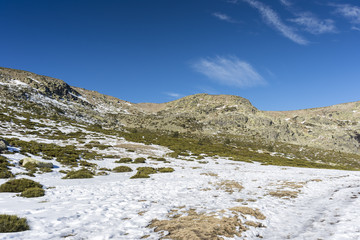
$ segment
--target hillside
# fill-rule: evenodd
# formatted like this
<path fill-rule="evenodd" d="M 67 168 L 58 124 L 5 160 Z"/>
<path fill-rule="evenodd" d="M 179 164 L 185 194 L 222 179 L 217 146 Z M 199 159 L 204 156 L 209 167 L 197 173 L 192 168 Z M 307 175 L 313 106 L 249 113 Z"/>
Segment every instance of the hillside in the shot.
<path fill-rule="evenodd" d="M 97 124 L 115 129 L 130 128 L 140 128 L 149 130 L 199 134 L 200 135 L 210 135 L 238 136 L 256 138 L 269 144 L 280 142 L 351 153 L 359 154 L 360 136 L 360 124 L 358 120 L 360 116 L 360 102 L 348 103 L 321 108 L 282 112 L 276 112 L 260 111 L 246 99 L 236 96 L 199 94 L 188 96 L 178 100 L 162 104 L 146 103 L 135 104 L 96 92 L 70 86 L 61 80 L 24 71 L 4 68 L 0 68 L 1 102 L 3 106 L 16 104 L 24 105 L 24 109 L 31 108 L 33 112 L 44 113 L 48 116 L 63 117 L 90 124 Z"/>

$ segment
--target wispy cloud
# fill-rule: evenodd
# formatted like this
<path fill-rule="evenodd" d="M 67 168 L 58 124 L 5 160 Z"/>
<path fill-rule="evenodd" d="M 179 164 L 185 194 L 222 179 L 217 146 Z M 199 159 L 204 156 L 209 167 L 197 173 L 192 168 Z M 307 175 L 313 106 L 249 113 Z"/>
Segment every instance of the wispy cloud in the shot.
<path fill-rule="evenodd" d="M 266 83 L 262 76 L 258 73 L 256 71 L 248 62 L 242 61 L 237 58 L 232 56 L 228 57 L 222 57 L 218 56 L 214 58 L 208 58 L 199 60 L 193 64 L 193 68 L 198 72 L 203 74 L 211 79 L 216 81 L 221 84 L 243 88 L 244 87 L 252 87 L 260 85 L 265 85 Z"/>
<path fill-rule="evenodd" d="M 288 38 L 296 43 L 303 45 L 307 45 L 308 41 L 300 35 L 296 33 L 294 29 L 284 24 L 276 12 L 268 6 L 264 4 L 261 2 L 254 0 L 242 0 L 247 3 L 251 6 L 255 8 L 259 11 L 265 22 L 269 25 L 273 27 L 277 30 L 284 36 Z"/>
<path fill-rule="evenodd" d="M 340 14 L 350 20 L 351 23 L 356 24 L 360 24 L 360 7 L 348 4 L 332 4 L 330 5 L 336 7 L 336 12 Z"/>
<path fill-rule="evenodd" d="M 299 15 L 300 16 L 293 19 L 290 19 L 290 21 L 304 27 L 306 31 L 307 31 L 313 34 L 336 33 L 336 27 L 333 20 L 329 19 L 321 20 L 317 18 L 314 14 L 307 12 L 308 13 L 303 13 Z"/>
<path fill-rule="evenodd" d="M 165 92 L 167 93 L 163 93 L 173 98 L 180 98 L 184 96 L 185 95 L 177 93 L 171 92 Z"/>
<path fill-rule="evenodd" d="M 288 0 L 280 0 L 281 4 L 282 4 L 288 7 L 292 5 L 292 2 Z"/>
<path fill-rule="evenodd" d="M 213 13 L 212 15 L 215 17 L 223 21 L 229 22 L 231 23 L 235 23 L 236 21 L 229 16 L 225 14 L 217 12 Z"/>

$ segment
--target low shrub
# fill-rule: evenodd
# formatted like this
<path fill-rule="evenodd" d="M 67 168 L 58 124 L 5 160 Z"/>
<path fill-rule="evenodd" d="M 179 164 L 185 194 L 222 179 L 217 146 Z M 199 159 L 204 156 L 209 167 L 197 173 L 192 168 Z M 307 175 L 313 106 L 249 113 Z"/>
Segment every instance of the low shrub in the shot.
<path fill-rule="evenodd" d="M 79 161 L 80 166 L 87 167 L 96 167 L 97 165 L 98 164 L 87 162 L 89 161 L 80 160 L 82 161 Z"/>
<path fill-rule="evenodd" d="M 158 168 L 158 171 L 161 173 L 165 173 L 172 172 L 176 171 L 172 168 L 170 167 L 165 167 L 163 168 Z"/>
<path fill-rule="evenodd" d="M 13 178 L 14 176 L 10 170 L 6 168 L 0 168 L 0 179 Z"/>
<path fill-rule="evenodd" d="M 111 169 L 103 167 L 101 168 L 99 168 L 99 170 L 104 171 L 111 171 Z"/>
<path fill-rule="evenodd" d="M 142 157 L 138 157 L 140 158 L 136 158 L 133 163 L 146 163 L 146 159 Z"/>
<path fill-rule="evenodd" d="M 126 166 L 117 166 L 119 167 L 116 167 L 111 171 L 115 172 L 119 172 L 117 173 L 122 172 L 131 172 L 133 171 L 130 167 Z"/>
<path fill-rule="evenodd" d="M 96 176 L 104 176 L 109 175 L 109 173 L 105 171 L 100 171 L 96 173 Z"/>
<path fill-rule="evenodd" d="M 8 159 L 0 155 L 0 179 L 10 178 L 14 177 L 14 176 L 11 171 L 10 172 L 9 166 L 11 166 L 11 164 L 9 164 Z"/>
<path fill-rule="evenodd" d="M 29 179 L 21 178 L 22 179 L 18 179 L 10 180 L 1 185 L 0 186 L 0 192 L 22 192 L 26 190 L 27 189 L 36 187 L 38 188 L 42 188 L 43 186 L 39 183 Z"/>
<path fill-rule="evenodd" d="M 75 171 L 71 171 L 67 173 L 67 175 L 62 179 L 78 179 L 89 178 L 93 178 L 94 174 L 93 172 L 87 169 L 82 169 Z"/>
<path fill-rule="evenodd" d="M 140 178 L 150 178 L 150 176 L 148 175 L 156 173 L 158 171 L 154 168 L 150 167 L 139 167 L 138 169 L 137 167 L 137 172 L 133 177 L 132 175 L 131 179 Z"/>
<path fill-rule="evenodd" d="M 24 218 L 20 218 L 15 215 L 11 215 L 1 214 L 0 217 L 0 233 L 15 232 L 25 231 L 30 229 L 26 219 Z"/>
<path fill-rule="evenodd" d="M 155 160 L 165 162 L 167 160 L 164 158 L 158 158 Z"/>
<path fill-rule="evenodd" d="M 119 160 L 115 161 L 115 163 L 128 163 L 132 162 L 132 159 L 130 158 L 122 158 Z"/>
<path fill-rule="evenodd" d="M 29 188 L 22 192 L 20 196 L 23 197 L 29 198 L 40 197 L 45 195 L 45 190 L 41 188 L 35 187 L 33 188 Z"/>

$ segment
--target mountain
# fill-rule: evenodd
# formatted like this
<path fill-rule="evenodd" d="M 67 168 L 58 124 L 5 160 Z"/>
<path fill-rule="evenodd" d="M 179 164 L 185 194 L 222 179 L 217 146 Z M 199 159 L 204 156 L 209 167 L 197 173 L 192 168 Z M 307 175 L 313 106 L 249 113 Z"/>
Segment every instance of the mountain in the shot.
<path fill-rule="evenodd" d="M 257 138 L 270 143 L 275 142 L 281 142 L 314 147 L 330 150 L 359 154 L 360 138 L 360 102 L 345 103 L 328 107 L 291 111 L 262 111 L 253 106 L 248 100 L 237 96 L 200 94 L 188 96 L 171 102 L 159 104 L 151 103 L 132 103 L 92 91 L 70 86 L 61 80 L 24 71 L 6 68 L 0 68 L 0 92 L 1 103 L 3 107 L 15 105 L 33 113 L 44 113 L 48 116 L 66 117 L 78 121 L 119 129 L 124 127 L 185 133 L 191 133 L 201 135 L 222 135 L 230 137 L 236 136 Z"/>

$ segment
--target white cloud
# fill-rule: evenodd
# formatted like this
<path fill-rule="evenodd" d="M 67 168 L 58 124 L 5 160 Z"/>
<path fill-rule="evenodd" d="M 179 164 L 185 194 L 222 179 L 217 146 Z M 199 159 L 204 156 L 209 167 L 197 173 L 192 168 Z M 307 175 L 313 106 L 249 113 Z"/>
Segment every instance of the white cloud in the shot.
<path fill-rule="evenodd" d="M 168 92 L 165 93 L 165 94 L 173 98 L 179 98 L 183 97 L 183 95 L 178 93 Z"/>
<path fill-rule="evenodd" d="M 254 0 L 242 0 L 244 1 L 259 11 L 266 23 L 278 30 L 282 35 L 299 44 L 303 45 L 307 45 L 308 41 L 301 36 L 297 34 L 293 28 L 284 24 L 276 12 L 266 5 L 261 2 Z"/>
<path fill-rule="evenodd" d="M 216 12 L 217 13 L 213 13 L 212 15 L 217 18 L 223 21 L 225 21 L 233 23 L 235 22 L 232 18 L 225 14 Z"/>
<path fill-rule="evenodd" d="M 280 0 L 280 2 L 284 5 L 288 7 L 292 5 L 292 4 L 293 3 L 288 0 Z"/>
<path fill-rule="evenodd" d="M 261 85 L 265 85 L 266 83 L 262 77 L 249 63 L 242 61 L 235 57 L 220 57 L 218 56 L 214 58 L 201 59 L 193 64 L 193 68 L 198 72 L 203 74 L 211 79 L 216 81 L 221 84 L 238 87 L 251 87 Z"/>
<path fill-rule="evenodd" d="M 292 19 L 290 19 L 290 21 L 302 26 L 306 29 L 305 30 L 313 34 L 333 33 L 336 32 L 336 28 L 333 20 L 329 19 L 321 20 L 311 13 L 301 13 L 299 17 Z"/>
<path fill-rule="evenodd" d="M 353 30 L 360 31 L 360 28 L 358 27 L 352 26 L 351 30 L 352 29 Z"/>
<path fill-rule="evenodd" d="M 351 5 L 349 4 L 332 4 L 332 6 L 336 7 L 336 12 L 342 15 L 348 19 L 349 19 L 351 23 L 356 24 L 360 24 L 360 7 Z"/>

